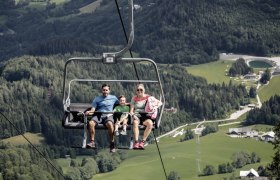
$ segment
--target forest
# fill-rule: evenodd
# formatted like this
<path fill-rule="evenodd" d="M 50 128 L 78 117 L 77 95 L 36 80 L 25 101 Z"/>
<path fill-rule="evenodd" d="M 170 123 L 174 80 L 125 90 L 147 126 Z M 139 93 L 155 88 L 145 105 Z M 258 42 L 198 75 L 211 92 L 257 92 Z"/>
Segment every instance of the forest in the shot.
<path fill-rule="evenodd" d="M 245 1 L 241 0 L 227 1 L 214 1 L 200 0 L 195 2 L 178 0 L 173 1 L 163 0 L 135 0 L 135 4 L 139 4 L 142 8 L 135 12 L 135 40 L 132 49 L 142 57 L 149 57 L 161 63 L 175 63 L 198 64 L 217 60 L 219 52 L 226 52 L 241 53 L 265 56 L 279 54 L 279 12 L 279 1 L 275 0 L 263 1 L 255 0 Z M 51 4 L 44 9 L 29 8 L 27 4 L 21 3 L 15 5 L 14 0 L 0 1 L 2 9 L 1 13 L 0 30 L 1 35 L 0 42 L 0 60 L 3 61 L 22 54 L 45 55 L 78 51 L 91 53 L 97 55 L 107 51 L 117 50 L 126 43 L 114 2 L 106 0 L 102 1 L 100 8 L 91 14 L 84 14 L 78 15 L 78 8 L 91 2 L 87 0 L 79 1 L 71 1 L 62 5 Z M 126 1 L 120 1 L 120 10 L 126 26 L 127 20 Z"/>
<path fill-rule="evenodd" d="M 82 135 L 78 131 L 61 129 L 61 120 L 63 116 L 62 97 L 62 81 L 64 64 L 67 59 L 74 56 L 99 56 L 104 52 L 119 50 L 126 43 L 114 2 L 109 0 L 103 0 L 100 7 L 92 14 L 79 14 L 78 8 L 92 2 L 88 0 L 72 1 L 59 5 L 48 3 L 45 8 L 30 8 L 30 1 L 0 0 L 0 93 L 0 110 L 7 118 L 11 120 L 15 127 L 2 116 L 0 118 L 0 138 L 7 138 L 27 132 L 42 133 L 46 140 L 47 145 L 39 146 L 40 151 L 50 159 L 62 157 L 69 154 L 73 159 L 77 155 L 91 155 L 93 159 L 84 160 L 82 164 L 71 164 L 72 168 L 66 178 L 89 178 L 95 173 L 111 171 L 116 168 L 121 161 L 125 159 L 125 154 L 117 154 L 113 157 L 106 154 L 98 155 L 91 151 L 75 150 L 68 148 L 73 143 L 79 143 Z M 266 1 L 258 0 L 226 0 L 206 1 L 176 0 L 172 1 L 164 0 L 135 0 L 141 7 L 135 14 L 135 41 L 131 50 L 139 56 L 152 58 L 158 63 L 166 99 L 166 106 L 178 108 L 178 112 L 174 114 L 165 111 L 160 128 L 156 131 L 157 135 L 167 132 L 180 125 L 205 119 L 213 119 L 224 118 L 232 111 L 249 102 L 255 91 L 248 93 L 244 85 L 224 84 L 208 84 L 205 79 L 193 76 L 180 64 L 190 65 L 204 63 L 217 60 L 219 52 L 243 53 L 264 56 L 279 54 L 280 48 L 279 12 L 280 5 L 278 0 L 270 0 Z M 59 179 L 64 178 L 51 167 L 30 147 L 11 147 L 10 145 L 0 144 L 0 179 L 29 179 L 39 176 L 44 179 Z M 127 66 L 120 66 L 105 68 L 98 66 L 88 66 L 81 64 L 73 64 L 68 76 L 84 78 L 109 76 L 129 78 L 133 75 Z M 274 97 L 264 104 L 263 108 L 248 115 L 247 125 L 255 123 L 275 124 L 279 119 L 279 97 Z M 80 91 L 73 93 L 73 100 L 91 103 L 91 97 L 99 91 L 86 84 L 82 84 L 80 89 L 75 86 Z M 132 95 L 132 89 L 120 84 L 112 85 L 113 93 Z M 103 132 L 98 132 L 96 137 L 98 146 L 102 149 L 108 147 L 107 138 Z M 120 0 L 120 9 L 126 25 L 127 1 Z M 151 73 L 146 71 L 149 67 L 145 65 L 138 69 L 140 75 L 150 77 Z M 82 170 L 94 169 L 91 173 Z M 152 91 L 152 86 L 146 89 Z"/>
<path fill-rule="evenodd" d="M 261 124 L 266 124 L 276 126 L 280 121 L 280 96 L 278 95 L 274 95 L 276 96 L 273 96 L 267 101 L 263 103 L 261 108 L 259 109 L 255 109 L 249 112 L 244 123 L 244 125 Z"/>
<path fill-rule="evenodd" d="M 243 58 L 240 58 L 236 60 L 233 64 L 229 70 L 229 75 L 234 77 L 240 75 L 245 75 L 251 73 L 253 73 L 253 68 L 252 68 L 248 66 Z"/>

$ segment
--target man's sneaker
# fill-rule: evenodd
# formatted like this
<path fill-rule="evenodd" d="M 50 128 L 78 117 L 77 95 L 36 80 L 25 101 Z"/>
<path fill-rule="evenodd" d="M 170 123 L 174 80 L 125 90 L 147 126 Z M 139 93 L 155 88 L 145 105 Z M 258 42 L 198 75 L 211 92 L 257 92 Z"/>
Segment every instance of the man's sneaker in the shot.
<path fill-rule="evenodd" d="M 139 144 L 139 149 L 143 149 L 144 151 L 144 147 L 145 141 L 141 141 Z"/>
<path fill-rule="evenodd" d="M 87 144 L 86 147 L 87 148 L 95 148 L 95 142 L 93 141 L 89 141 L 91 142 Z"/>
<path fill-rule="evenodd" d="M 127 135 L 127 131 L 123 129 L 120 134 L 123 135 Z"/>
<path fill-rule="evenodd" d="M 133 146 L 133 149 L 139 149 L 139 142 L 135 142 Z"/>
<path fill-rule="evenodd" d="M 119 132 L 117 131 L 115 131 L 114 134 L 115 136 L 119 136 Z"/>
<path fill-rule="evenodd" d="M 111 153 L 115 153 L 116 152 L 115 143 L 113 142 L 111 142 L 110 147 L 110 151 Z"/>

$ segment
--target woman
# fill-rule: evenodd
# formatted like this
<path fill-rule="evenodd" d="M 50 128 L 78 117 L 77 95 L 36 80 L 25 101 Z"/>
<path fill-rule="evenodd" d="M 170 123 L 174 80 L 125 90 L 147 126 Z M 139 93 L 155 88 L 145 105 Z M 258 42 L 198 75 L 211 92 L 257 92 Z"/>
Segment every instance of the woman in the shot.
<path fill-rule="evenodd" d="M 133 118 L 133 124 L 134 142 L 133 149 L 144 149 L 144 145 L 147 138 L 151 132 L 151 131 L 153 127 L 153 122 L 151 119 L 147 118 L 145 114 L 141 114 L 140 112 L 144 112 L 145 108 L 145 105 L 149 96 L 150 95 L 145 94 L 145 89 L 143 84 L 138 84 L 136 90 L 136 95 L 132 97 L 132 99 L 130 105 L 130 113 Z M 144 132 L 143 138 L 140 142 L 139 139 L 139 124 L 142 124 L 146 126 L 146 128 Z"/>

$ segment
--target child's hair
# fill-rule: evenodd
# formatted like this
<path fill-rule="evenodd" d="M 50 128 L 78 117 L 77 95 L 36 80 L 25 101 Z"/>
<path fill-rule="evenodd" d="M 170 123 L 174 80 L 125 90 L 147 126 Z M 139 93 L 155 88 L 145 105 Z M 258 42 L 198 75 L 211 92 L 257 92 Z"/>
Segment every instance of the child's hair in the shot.
<path fill-rule="evenodd" d="M 127 98 L 123 95 L 121 95 L 120 94 L 119 99 L 124 98 L 126 99 Z"/>

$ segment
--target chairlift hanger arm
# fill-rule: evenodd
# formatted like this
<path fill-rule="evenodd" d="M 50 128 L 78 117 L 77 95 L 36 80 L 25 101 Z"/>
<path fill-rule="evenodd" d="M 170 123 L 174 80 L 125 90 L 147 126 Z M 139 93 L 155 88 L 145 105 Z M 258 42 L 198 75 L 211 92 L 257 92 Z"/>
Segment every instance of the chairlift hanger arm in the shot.
<path fill-rule="evenodd" d="M 133 4 L 133 0 L 128 0 L 129 8 L 129 14 L 128 18 L 129 24 L 129 38 L 127 42 L 127 45 L 121 50 L 117 52 L 107 53 L 103 53 L 103 59 L 106 59 L 103 61 L 109 62 L 110 63 L 112 61 L 116 61 L 116 59 L 123 56 L 132 46 L 134 39 L 134 23 L 133 10 L 134 6 Z M 107 61 L 107 57 L 109 60 Z"/>

